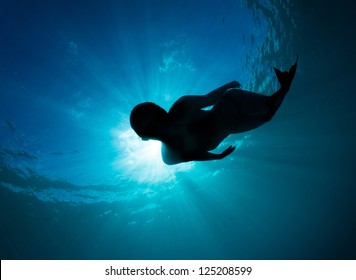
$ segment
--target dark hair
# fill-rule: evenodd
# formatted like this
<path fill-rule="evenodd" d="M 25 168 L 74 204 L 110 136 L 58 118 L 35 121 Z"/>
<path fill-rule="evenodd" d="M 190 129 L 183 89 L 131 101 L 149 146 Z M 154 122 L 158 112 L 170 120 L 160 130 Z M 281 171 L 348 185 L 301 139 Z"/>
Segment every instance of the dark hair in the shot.
<path fill-rule="evenodd" d="M 132 110 L 130 116 L 130 122 L 131 126 L 136 133 L 141 137 L 149 138 L 157 136 L 157 132 L 159 132 L 159 126 L 156 125 L 162 123 L 162 121 L 166 119 L 167 113 L 164 109 L 157 105 L 151 102 L 147 102 L 136 105 Z"/>

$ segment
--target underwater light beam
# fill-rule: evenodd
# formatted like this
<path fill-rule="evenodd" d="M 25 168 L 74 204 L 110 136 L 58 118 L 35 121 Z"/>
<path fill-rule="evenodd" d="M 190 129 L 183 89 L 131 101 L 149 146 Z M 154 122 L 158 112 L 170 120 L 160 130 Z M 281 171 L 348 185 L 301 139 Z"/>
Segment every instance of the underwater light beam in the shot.
<path fill-rule="evenodd" d="M 119 153 L 113 164 L 114 168 L 118 172 L 117 178 L 125 180 L 134 181 L 138 183 L 150 184 L 163 183 L 173 183 L 176 179 L 176 174 L 179 172 L 193 169 L 194 163 L 185 163 L 174 166 L 168 166 L 164 164 L 161 158 L 161 142 L 153 140 L 145 141 L 141 140 L 129 126 L 125 128 L 117 128 L 112 130 L 113 142 L 114 148 Z"/>

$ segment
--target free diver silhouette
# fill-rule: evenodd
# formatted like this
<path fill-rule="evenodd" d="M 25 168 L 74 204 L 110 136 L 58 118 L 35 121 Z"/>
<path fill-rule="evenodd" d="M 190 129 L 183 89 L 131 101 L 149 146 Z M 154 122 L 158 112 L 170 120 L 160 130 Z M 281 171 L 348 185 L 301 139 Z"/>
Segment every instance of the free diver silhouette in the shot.
<path fill-rule="evenodd" d="M 298 58 L 288 71 L 283 72 L 275 68 L 274 70 L 281 87 L 272 95 L 268 96 L 240 89 L 240 82 L 233 81 L 214 90 L 206 95 L 188 95 L 180 97 L 167 112 L 159 106 L 151 102 L 144 102 L 134 107 L 130 115 L 130 124 L 136 134 L 144 140 L 158 140 L 162 142 L 161 152 L 164 163 L 171 165 L 191 161 L 202 161 L 222 159 L 229 155 L 235 150 L 235 146 L 230 146 L 220 154 L 211 153 L 225 138 L 231 134 L 244 132 L 252 130 L 271 120 L 282 103 L 289 90 L 297 69 Z M 209 106 L 214 106 L 209 110 L 201 110 Z"/>

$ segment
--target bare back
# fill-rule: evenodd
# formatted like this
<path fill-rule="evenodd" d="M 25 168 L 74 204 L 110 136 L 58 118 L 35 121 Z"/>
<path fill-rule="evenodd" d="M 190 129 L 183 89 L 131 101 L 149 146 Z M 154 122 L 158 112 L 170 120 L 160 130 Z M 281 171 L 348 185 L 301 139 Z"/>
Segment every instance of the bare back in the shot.
<path fill-rule="evenodd" d="M 219 120 L 217 114 L 210 110 L 204 110 L 195 108 L 188 103 L 180 102 L 176 102 L 169 111 L 170 124 L 169 133 L 171 135 L 172 147 L 179 149 L 182 152 L 204 151 L 208 151 L 216 148 L 227 135 L 223 131 L 223 126 Z"/>

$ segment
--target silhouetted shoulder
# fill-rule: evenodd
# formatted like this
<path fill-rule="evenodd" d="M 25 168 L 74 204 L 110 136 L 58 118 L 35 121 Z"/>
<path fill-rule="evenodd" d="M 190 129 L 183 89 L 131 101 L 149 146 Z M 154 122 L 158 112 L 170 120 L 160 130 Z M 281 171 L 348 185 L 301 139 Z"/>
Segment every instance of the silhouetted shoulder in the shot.
<path fill-rule="evenodd" d="M 169 115 L 174 116 L 178 116 L 182 114 L 184 114 L 188 111 L 193 110 L 195 109 L 189 101 L 189 96 L 182 96 L 184 97 L 180 97 L 172 106 L 169 110 Z"/>
<path fill-rule="evenodd" d="M 161 151 L 162 159 L 164 163 L 168 165 L 172 165 L 184 162 L 184 161 L 181 155 L 177 152 L 172 149 L 167 145 L 163 143 L 162 142 Z"/>

